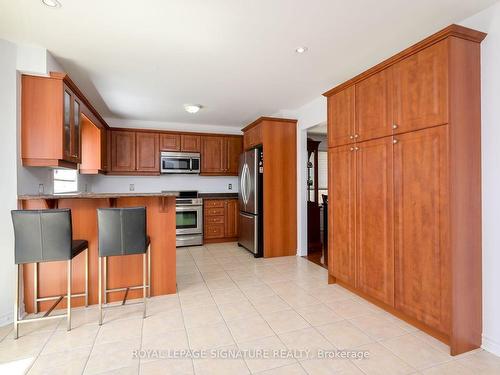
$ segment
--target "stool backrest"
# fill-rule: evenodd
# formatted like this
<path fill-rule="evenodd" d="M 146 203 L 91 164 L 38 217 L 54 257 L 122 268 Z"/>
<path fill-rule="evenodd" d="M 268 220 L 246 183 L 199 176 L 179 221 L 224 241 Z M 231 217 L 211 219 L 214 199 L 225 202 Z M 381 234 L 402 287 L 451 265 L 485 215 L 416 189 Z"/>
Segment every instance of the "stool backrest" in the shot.
<path fill-rule="evenodd" d="M 71 259 L 72 247 L 72 230 L 71 213 L 70 209 L 52 209 L 48 210 L 12 210 L 11 212 L 14 229 L 15 239 L 15 263 L 18 264 Z"/>
<path fill-rule="evenodd" d="M 98 230 L 99 256 L 107 256 L 137 254 L 145 253 L 147 249 L 146 216 L 146 207 L 133 207 L 131 208 L 103 208 L 97 210 L 98 216 Z"/>

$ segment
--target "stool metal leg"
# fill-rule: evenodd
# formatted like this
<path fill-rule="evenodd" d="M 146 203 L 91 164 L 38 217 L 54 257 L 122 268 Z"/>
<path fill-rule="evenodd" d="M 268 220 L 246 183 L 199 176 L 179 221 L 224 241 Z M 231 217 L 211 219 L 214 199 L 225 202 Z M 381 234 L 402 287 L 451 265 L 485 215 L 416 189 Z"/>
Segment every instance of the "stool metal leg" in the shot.
<path fill-rule="evenodd" d="M 143 314 L 143 318 L 146 318 L 146 295 L 147 297 L 146 288 L 147 290 L 146 285 L 146 279 L 147 265 L 146 267 L 147 261 L 147 255 L 145 252 L 143 255 L 143 299 L 144 307 Z"/>
<path fill-rule="evenodd" d="M 34 308 L 34 313 L 37 314 L 38 312 L 38 264 L 36 261 L 33 265 L 33 288 Z"/>
<path fill-rule="evenodd" d="M 85 257 L 85 307 L 88 307 L 89 291 L 89 250 L 87 247 Z"/>
<path fill-rule="evenodd" d="M 17 264 L 19 265 L 16 265 L 15 275 L 16 279 L 15 284 L 15 292 L 14 311 L 14 339 L 18 339 L 18 333 L 19 301 L 19 272 L 21 265 Z"/>
<path fill-rule="evenodd" d="M 148 298 L 152 297 L 151 296 L 151 245 L 149 245 L 147 250 L 148 262 Z"/>
<path fill-rule="evenodd" d="M 102 325 L 102 258 L 98 256 L 98 294 L 99 316 L 99 325 Z"/>
<path fill-rule="evenodd" d="M 106 306 L 107 302 L 107 257 L 103 257 L 103 283 L 104 295 L 103 293 L 104 303 Z"/>
<path fill-rule="evenodd" d="M 71 331 L 71 290 L 72 270 L 72 263 L 71 259 L 67 261 L 67 331 Z"/>

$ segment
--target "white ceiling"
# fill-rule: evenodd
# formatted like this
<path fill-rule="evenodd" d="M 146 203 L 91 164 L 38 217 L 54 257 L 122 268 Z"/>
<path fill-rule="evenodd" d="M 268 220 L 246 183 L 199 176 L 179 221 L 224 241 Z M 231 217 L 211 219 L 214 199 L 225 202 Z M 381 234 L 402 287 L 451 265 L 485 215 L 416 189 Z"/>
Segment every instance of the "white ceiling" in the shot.
<path fill-rule="evenodd" d="M 0 0 L 0 37 L 11 41 L 38 45 L 48 49 L 89 97 L 103 116 L 155 121 L 226 125 L 240 127 L 259 116 L 272 114 L 281 109 L 294 109 L 317 97 L 330 88 L 441 28 L 465 18 L 495 2 L 491 0 L 176 0 L 60 0 L 62 8 L 50 9 L 37 0 Z M 195 116 L 183 111 L 183 103 L 198 103 L 206 107 Z M 308 46 L 308 52 L 301 55 L 294 52 L 295 47 Z"/>

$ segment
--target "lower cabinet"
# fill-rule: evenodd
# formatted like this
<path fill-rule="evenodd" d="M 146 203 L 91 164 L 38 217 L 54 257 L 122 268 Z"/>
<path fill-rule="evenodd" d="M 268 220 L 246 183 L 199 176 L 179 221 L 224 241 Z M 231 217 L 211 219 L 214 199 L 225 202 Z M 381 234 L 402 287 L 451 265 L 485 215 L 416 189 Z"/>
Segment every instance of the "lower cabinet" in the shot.
<path fill-rule="evenodd" d="M 439 332 L 446 333 L 450 328 L 451 256 L 448 237 L 449 225 L 449 178 L 447 125 L 436 127 L 396 136 L 392 136 L 329 149 L 330 188 L 329 237 L 329 273 L 339 281 L 372 298 L 398 310 Z"/>
<path fill-rule="evenodd" d="M 233 240 L 238 237 L 238 199 L 204 199 L 204 239 L 208 242 L 221 242 Z"/>

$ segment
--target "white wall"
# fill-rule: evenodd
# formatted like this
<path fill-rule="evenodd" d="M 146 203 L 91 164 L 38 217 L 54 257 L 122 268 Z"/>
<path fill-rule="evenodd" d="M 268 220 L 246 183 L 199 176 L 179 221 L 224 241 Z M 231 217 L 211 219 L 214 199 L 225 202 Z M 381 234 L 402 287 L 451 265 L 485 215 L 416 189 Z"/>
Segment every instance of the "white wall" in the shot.
<path fill-rule="evenodd" d="M 129 192 L 129 185 L 134 183 L 134 192 L 158 192 L 164 190 L 176 191 L 183 190 L 196 190 L 200 192 L 227 192 L 234 193 L 238 192 L 238 177 L 212 177 L 192 175 L 177 175 L 145 176 L 99 176 L 92 177 L 91 186 L 92 192 Z M 228 184 L 232 184 L 232 190 L 228 190 Z"/>
<path fill-rule="evenodd" d="M 500 247 L 500 155 L 499 151 L 500 137 L 500 2 L 460 23 L 463 25 L 489 33 L 481 46 L 482 111 L 482 199 L 483 203 L 482 212 L 483 240 L 483 348 L 500 356 Z"/>
<path fill-rule="evenodd" d="M 4 140 L 0 149 L 0 157 L 2 180 L 0 187 L 0 283 L 0 326 L 12 321 L 13 317 L 14 275 L 14 239 L 10 211 L 17 208 L 16 157 L 16 113 L 17 83 L 16 60 L 16 45 L 0 39 L 0 139 Z"/>

